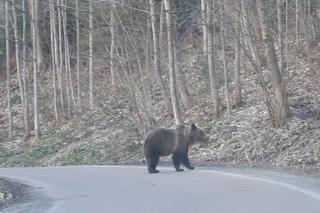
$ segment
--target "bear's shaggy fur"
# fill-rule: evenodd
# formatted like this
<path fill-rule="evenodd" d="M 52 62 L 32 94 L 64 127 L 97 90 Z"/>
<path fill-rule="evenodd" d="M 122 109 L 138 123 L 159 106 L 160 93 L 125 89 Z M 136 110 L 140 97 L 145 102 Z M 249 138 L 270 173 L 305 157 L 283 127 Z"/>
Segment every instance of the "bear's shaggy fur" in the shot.
<path fill-rule="evenodd" d="M 144 154 L 147 162 L 148 168 L 148 173 L 158 173 L 159 171 L 155 169 L 157 165 L 161 156 L 167 156 L 172 154 L 172 158 L 173 164 L 177 172 L 184 171 L 180 167 L 181 163 L 189 169 L 195 169 L 191 165 L 188 156 L 188 152 L 189 146 L 197 142 L 205 143 L 208 142 L 208 138 L 205 133 L 194 124 L 192 124 L 190 128 L 184 125 L 178 125 L 173 129 L 161 128 L 157 128 L 149 132 L 146 137 L 144 141 Z"/>

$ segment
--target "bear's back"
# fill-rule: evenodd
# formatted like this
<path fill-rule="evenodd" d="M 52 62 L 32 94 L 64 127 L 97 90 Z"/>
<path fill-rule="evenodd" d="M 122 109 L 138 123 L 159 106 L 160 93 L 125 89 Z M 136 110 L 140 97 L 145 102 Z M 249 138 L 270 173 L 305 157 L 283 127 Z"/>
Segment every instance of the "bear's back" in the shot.
<path fill-rule="evenodd" d="M 177 145 L 176 138 L 176 134 L 174 129 L 161 128 L 157 128 L 153 130 L 152 130 L 148 133 L 144 142 L 144 146 L 145 152 L 156 152 L 162 156 L 170 155 L 173 151 Z"/>

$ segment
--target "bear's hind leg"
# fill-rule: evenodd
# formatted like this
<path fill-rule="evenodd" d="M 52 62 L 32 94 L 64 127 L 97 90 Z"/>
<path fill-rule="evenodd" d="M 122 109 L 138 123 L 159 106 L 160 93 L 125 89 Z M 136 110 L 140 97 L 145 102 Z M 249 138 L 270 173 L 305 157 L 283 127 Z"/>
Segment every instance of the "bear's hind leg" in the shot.
<path fill-rule="evenodd" d="M 159 155 L 155 155 L 150 157 L 149 156 L 148 165 L 148 172 L 151 173 L 158 173 L 159 171 L 160 170 L 156 170 L 156 166 L 158 165 L 160 156 Z"/>
<path fill-rule="evenodd" d="M 175 168 L 177 172 L 180 172 L 184 170 L 180 168 L 180 166 L 182 158 L 181 159 L 182 155 L 178 153 L 173 153 L 172 158 L 173 163 Z"/>
<path fill-rule="evenodd" d="M 194 169 L 193 165 L 192 167 L 189 159 L 187 155 L 185 155 L 184 157 L 183 155 L 182 162 L 186 167 L 187 168 L 190 170 L 193 170 Z"/>

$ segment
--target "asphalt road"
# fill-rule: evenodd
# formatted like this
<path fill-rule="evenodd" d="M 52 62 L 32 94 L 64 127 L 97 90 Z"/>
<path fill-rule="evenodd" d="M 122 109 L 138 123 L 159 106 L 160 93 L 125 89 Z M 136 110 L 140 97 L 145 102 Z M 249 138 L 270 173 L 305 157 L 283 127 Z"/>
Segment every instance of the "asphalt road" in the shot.
<path fill-rule="evenodd" d="M 147 173 L 145 167 L 105 166 L 92 166 L 88 167 L 64 167 L 0 169 L 0 176 L 11 178 L 30 185 L 34 187 L 34 192 L 39 195 L 31 202 L 20 206 L 19 210 L 12 208 L 4 212 L 24 212 L 89 213 L 182 213 L 311 213 L 320 213 L 320 195 L 313 191 L 295 186 L 300 184 L 289 184 L 282 182 L 239 174 L 225 172 L 215 169 L 211 170 L 199 169 L 177 173 L 171 168 L 160 168 L 160 173 L 151 175 Z"/>

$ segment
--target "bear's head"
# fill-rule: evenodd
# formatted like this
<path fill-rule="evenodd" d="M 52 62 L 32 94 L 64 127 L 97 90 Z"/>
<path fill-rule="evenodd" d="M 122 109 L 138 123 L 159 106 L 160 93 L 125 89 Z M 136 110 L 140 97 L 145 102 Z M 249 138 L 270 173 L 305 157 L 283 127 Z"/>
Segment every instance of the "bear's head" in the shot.
<path fill-rule="evenodd" d="M 209 137 L 199 128 L 193 123 L 192 122 L 191 126 L 190 134 L 191 138 L 190 137 L 191 141 L 189 141 L 193 144 L 195 143 L 199 143 L 204 144 L 208 143 L 209 139 Z"/>

